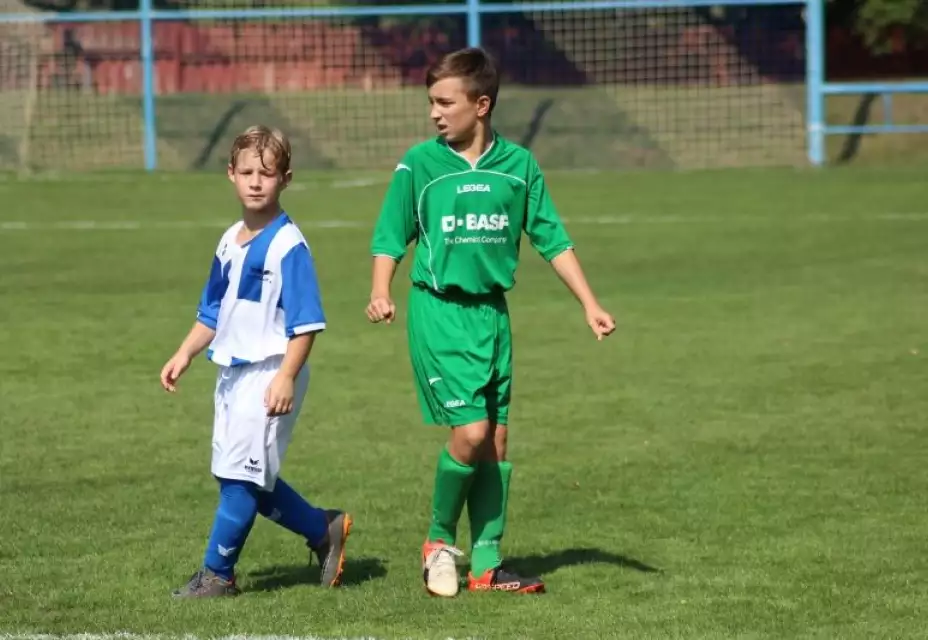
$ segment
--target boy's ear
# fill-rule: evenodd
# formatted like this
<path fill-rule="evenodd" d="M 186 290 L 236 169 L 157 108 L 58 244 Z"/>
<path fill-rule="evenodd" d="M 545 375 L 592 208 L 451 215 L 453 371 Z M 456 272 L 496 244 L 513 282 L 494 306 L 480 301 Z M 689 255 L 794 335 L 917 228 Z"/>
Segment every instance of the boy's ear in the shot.
<path fill-rule="evenodd" d="M 230 181 L 234 182 L 234 168 L 232 164 L 228 164 L 227 167 L 227 174 Z"/>
<path fill-rule="evenodd" d="M 288 170 L 285 174 L 284 173 L 282 179 L 282 183 L 281 190 L 286 189 L 289 184 L 291 183 L 293 175 L 292 170 Z"/>
<path fill-rule="evenodd" d="M 487 96 L 484 95 L 479 97 L 476 102 L 477 106 L 477 113 L 478 117 L 485 117 L 489 114 L 491 105 L 491 99 Z"/>

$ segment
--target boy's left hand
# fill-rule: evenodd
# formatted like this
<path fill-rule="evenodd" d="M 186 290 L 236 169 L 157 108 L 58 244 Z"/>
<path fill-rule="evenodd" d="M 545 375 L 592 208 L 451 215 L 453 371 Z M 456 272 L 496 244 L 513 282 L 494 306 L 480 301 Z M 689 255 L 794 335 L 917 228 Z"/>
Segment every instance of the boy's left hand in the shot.
<path fill-rule="evenodd" d="M 265 395 L 265 404 L 268 416 L 278 416 L 285 415 L 291 412 L 293 408 L 294 388 L 294 380 L 285 374 L 277 374 L 273 379 L 267 389 Z"/>
<path fill-rule="evenodd" d="M 586 318 L 588 324 L 591 328 L 599 341 L 614 332 L 616 325 L 614 318 L 607 312 L 598 305 L 586 310 Z"/>

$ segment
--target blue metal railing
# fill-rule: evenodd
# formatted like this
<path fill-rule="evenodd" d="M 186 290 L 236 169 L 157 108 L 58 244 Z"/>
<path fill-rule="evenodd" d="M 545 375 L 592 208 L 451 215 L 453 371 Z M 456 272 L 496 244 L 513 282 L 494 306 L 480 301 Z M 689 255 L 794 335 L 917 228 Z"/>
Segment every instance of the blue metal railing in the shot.
<path fill-rule="evenodd" d="M 928 133 L 928 124 L 895 124 L 893 120 L 893 96 L 897 94 L 928 94 L 928 82 L 910 82 L 906 83 L 825 83 L 821 88 L 822 96 L 873 94 L 879 95 L 883 98 L 884 114 L 883 124 L 853 125 L 827 125 L 823 127 L 824 134 L 829 135 L 888 134 L 897 133 Z"/>
<path fill-rule="evenodd" d="M 466 17 L 468 46 L 481 45 L 481 16 L 489 14 L 518 13 L 542 11 L 582 11 L 628 9 L 657 9 L 726 6 L 804 6 L 806 17 L 806 115 L 807 155 L 810 163 L 817 166 L 825 163 L 825 139 L 826 135 L 882 133 L 928 133 L 928 124 L 895 125 L 892 120 L 892 95 L 899 93 L 928 93 L 928 83 L 829 83 L 825 81 L 825 49 L 824 0 L 586 0 L 574 2 L 534 2 L 487 4 L 477 0 L 463 0 L 457 4 L 272 8 L 254 9 L 160 10 L 154 8 L 152 0 L 141 0 L 138 11 L 114 11 L 67 13 L 0 14 L 0 24 L 113 22 L 138 21 L 140 30 L 140 58 L 143 76 L 142 97 L 144 157 L 146 170 L 157 169 L 154 63 L 152 30 L 154 21 L 235 19 L 328 18 L 349 18 L 371 16 L 418 16 L 457 15 Z M 886 106 L 884 123 L 877 125 L 829 125 L 825 116 L 824 97 L 831 95 L 867 94 L 882 94 Z"/>
<path fill-rule="evenodd" d="M 485 14 L 536 12 L 543 11 L 582 11 L 632 9 L 663 9 L 726 6 L 785 6 L 806 4 L 809 0 L 602 0 L 503 3 L 485 4 L 477 0 L 465 0 L 458 4 L 368 5 L 329 7 L 287 7 L 255 9 L 185 9 L 159 10 L 143 1 L 138 11 L 111 11 L 60 13 L 56 12 L 0 14 L 0 24 L 59 22 L 84 22 L 139 21 L 147 17 L 154 20 L 276 19 L 283 18 L 347 18 L 383 16 L 467 15 L 470 20 Z"/>
<path fill-rule="evenodd" d="M 823 101 L 821 91 L 824 81 L 825 71 L 824 67 L 825 37 L 824 0 L 806 0 L 806 32 L 805 36 L 806 54 L 806 94 L 807 102 L 806 117 L 807 153 L 809 161 L 816 166 L 824 163 L 825 158 L 824 127 L 825 122 Z"/>
<path fill-rule="evenodd" d="M 152 14 L 154 13 L 152 0 L 140 0 L 141 16 L 140 27 L 141 37 L 140 48 L 142 72 L 143 144 L 146 171 L 154 171 L 157 167 L 157 132 L 155 102 L 154 57 L 154 48 L 152 35 L 153 27 L 153 21 Z"/>
<path fill-rule="evenodd" d="M 901 93 L 928 94 L 928 82 L 886 83 L 831 83 L 825 81 L 824 0 L 807 0 L 807 31 L 806 35 L 807 61 L 807 107 L 808 157 L 811 164 L 819 166 L 826 162 L 825 139 L 827 135 L 851 135 L 897 133 L 928 133 L 928 124 L 894 124 L 892 114 L 892 96 Z M 828 125 L 824 104 L 825 97 L 830 96 L 876 94 L 882 95 L 884 106 L 884 124 L 850 125 Z"/>

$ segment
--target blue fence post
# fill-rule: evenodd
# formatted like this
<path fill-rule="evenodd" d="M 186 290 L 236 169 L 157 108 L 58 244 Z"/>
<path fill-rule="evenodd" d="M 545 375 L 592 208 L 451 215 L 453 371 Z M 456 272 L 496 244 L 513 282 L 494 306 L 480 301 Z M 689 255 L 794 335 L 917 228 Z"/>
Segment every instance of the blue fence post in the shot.
<path fill-rule="evenodd" d="M 825 48 L 824 0 L 806 0 L 806 73 L 808 157 L 812 165 L 819 166 L 825 162 L 825 125 L 823 107 L 824 62 Z"/>
<path fill-rule="evenodd" d="M 154 63 L 152 27 L 152 0 L 140 0 L 140 32 L 141 48 L 140 52 L 142 72 L 143 141 L 145 169 L 153 172 L 157 167 L 157 162 L 155 108 Z"/>
<path fill-rule="evenodd" d="M 466 8 L 467 10 L 467 43 L 469 47 L 477 47 L 481 46 L 481 15 L 480 0 L 467 0 Z"/>

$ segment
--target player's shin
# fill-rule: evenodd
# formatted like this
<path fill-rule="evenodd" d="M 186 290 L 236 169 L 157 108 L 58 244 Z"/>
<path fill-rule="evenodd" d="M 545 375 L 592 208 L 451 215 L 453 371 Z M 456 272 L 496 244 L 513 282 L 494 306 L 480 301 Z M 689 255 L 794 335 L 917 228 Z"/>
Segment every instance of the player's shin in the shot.
<path fill-rule="evenodd" d="M 473 575 L 478 576 L 500 565 L 502 560 L 500 544 L 505 532 L 509 490 L 513 466 L 509 462 L 479 461 L 467 499 L 472 539 L 472 551 L 471 562 Z"/>
<path fill-rule="evenodd" d="M 457 527 L 475 470 L 475 466 L 465 464 L 455 459 L 444 447 L 437 462 L 432 508 L 432 516 L 428 536 L 430 542 L 441 541 L 448 545 L 454 546 L 456 539 Z"/>
<path fill-rule="evenodd" d="M 263 516 L 292 532 L 305 538 L 313 548 L 318 547 L 325 539 L 328 527 L 328 520 L 324 510 L 312 505 L 282 479 L 278 478 L 272 492 L 260 492 L 258 502 L 258 511 Z"/>
<path fill-rule="evenodd" d="M 220 498 L 203 564 L 214 573 L 228 580 L 234 578 L 234 569 L 242 549 L 254 523 L 257 513 L 257 488 L 254 484 L 244 481 L 220 479 Z"/>

